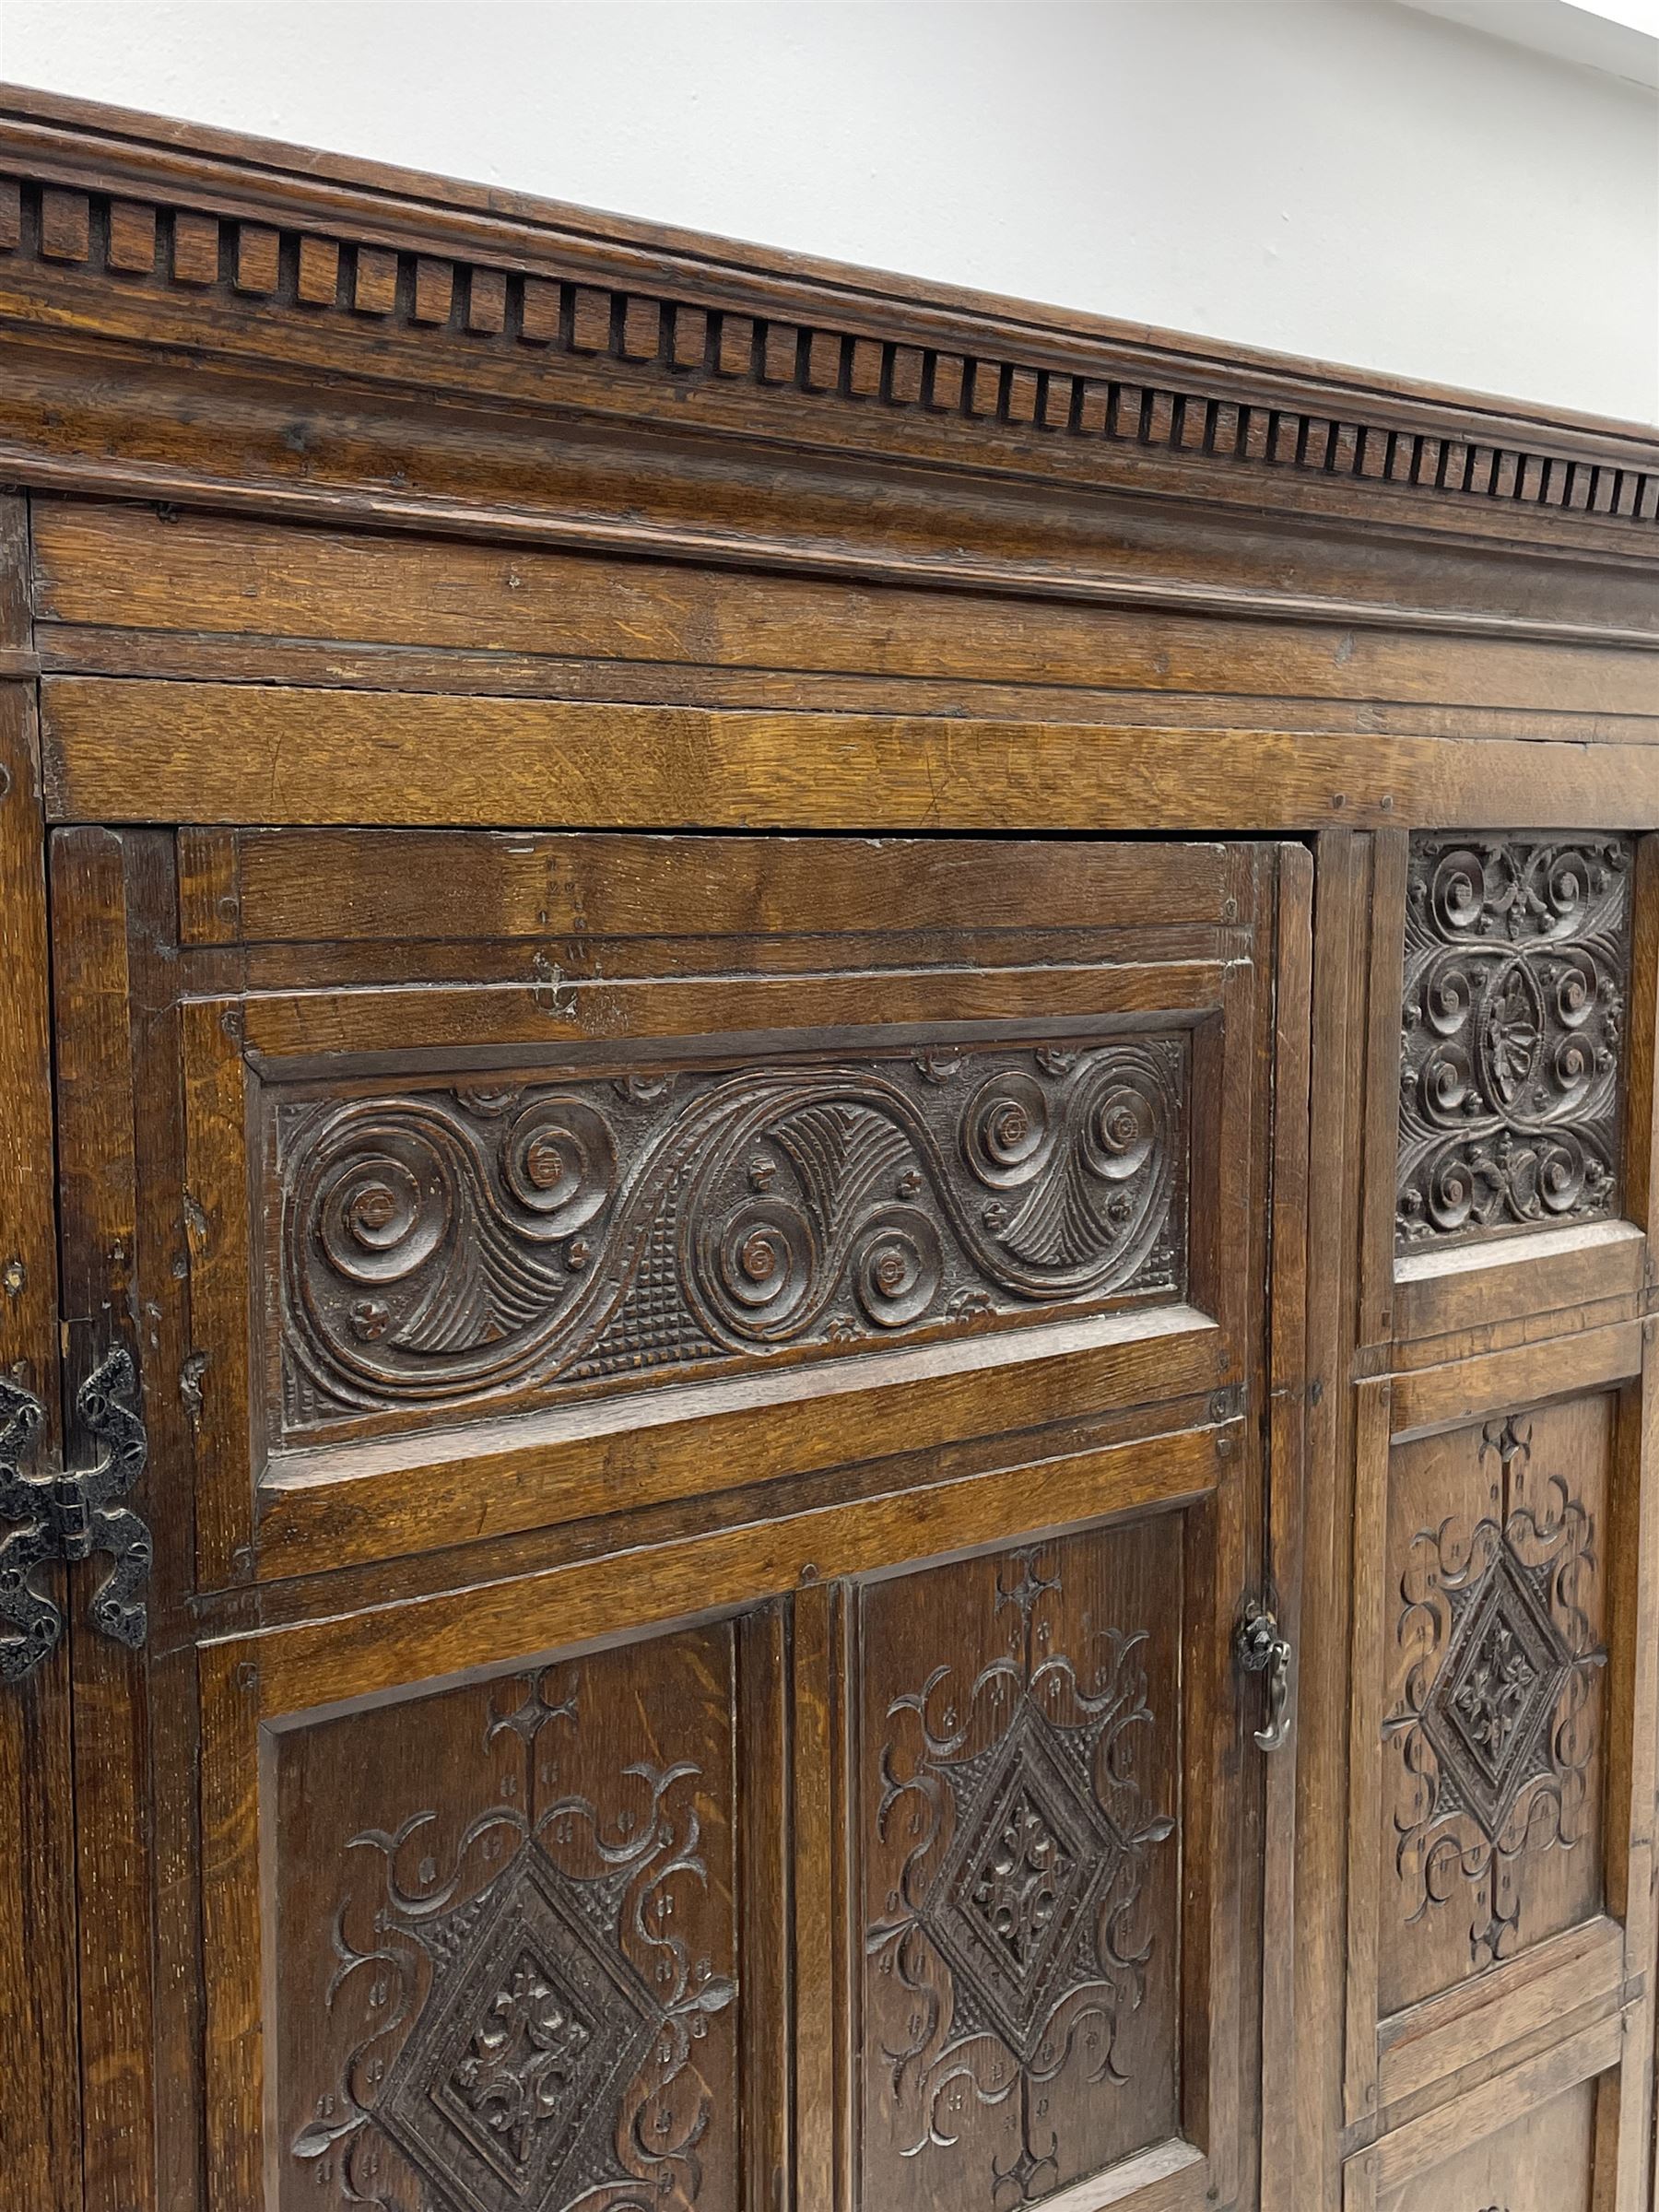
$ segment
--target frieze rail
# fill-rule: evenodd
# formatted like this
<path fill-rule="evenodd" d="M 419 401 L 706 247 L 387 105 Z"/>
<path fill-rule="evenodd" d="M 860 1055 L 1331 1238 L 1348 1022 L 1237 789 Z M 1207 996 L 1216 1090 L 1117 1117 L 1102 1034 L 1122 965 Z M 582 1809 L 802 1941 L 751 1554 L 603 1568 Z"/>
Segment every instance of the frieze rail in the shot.
<path fill-rule="evenodd" d="M 277 1118 L 285 1422 L 298 1431 L 360 1411 L 410 1410 L 760 1361 L 794 1351 L 824 1353 L 1085 1309 L 1124 1295 L 1178 1294 L 1184 1277 L 1187 1045 L 1179 1035 L 982 1051 L 935 1050 L 858 1062 L 672 1071 L 550 1084 L 502 1084 L 281 1106 Z"/>

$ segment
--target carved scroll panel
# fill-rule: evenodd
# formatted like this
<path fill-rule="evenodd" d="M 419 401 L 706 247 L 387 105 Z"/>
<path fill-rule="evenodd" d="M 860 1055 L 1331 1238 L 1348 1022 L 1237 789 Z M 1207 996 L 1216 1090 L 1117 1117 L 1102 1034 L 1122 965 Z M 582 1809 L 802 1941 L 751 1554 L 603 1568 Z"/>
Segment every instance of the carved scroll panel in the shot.
<path fill-rule="evenodd" d="M 281 1738 L 276 1815 L 281 2206 L 374 2206 L 382 2212 L 736 2212 L 739 2132 L 732 1631 L 716 1626 L 310 1727 Z"/>
<path fill-rule="evenodd" d="M 1618 1212 L 1625 1004 L 1630 961 L 1633 844 L 1615 836 L 1474 838 L 1425 833 L 1411 840 L 1406 919 L 1397 1226 L 1400 1248 L 1609 1217 Z"/>
<path fill-rule="evenodd" d="M 1608 1567 L 1605 1547 L 1614 1401 L 1599 1396 L 1495 1418 L 1397 1448 L 1391 1480 L 1385 1618 L 1380 2001 L 1385 2014 L 1490 1969 L 1549 1935 L 1587 1919 L 1600 1908 Z"/>
<path fill-rule="evenodd" d="M 280 1251 L 272 1325 L 283 1435 L 298 1439 L 371 1419 L 378 1425 L 764 1365 L 1086 1312 L 1124 1299 L 1179 1296 L 1184 1285 L 1189 1040 L 1177 1032 L 987 1049 L 934 1048 L 866 1058 L 802 1058 L 530 1079 L 514 1077 L 282 1101 L 270 1112 L 271 1235 Z"/>
<path fill-rule="evenodd" d="M 1180 1663 L 1183 1574 L 1179 1522 L 1173 1516 L 1118 1532 L 1088 1534 L 900 1577 L 864 1593 L 858 1760 L 865 1956 L 862 2204 L 874 2212 L 1014 2207 L 1036 2202 L 1178 2131 Z"/>

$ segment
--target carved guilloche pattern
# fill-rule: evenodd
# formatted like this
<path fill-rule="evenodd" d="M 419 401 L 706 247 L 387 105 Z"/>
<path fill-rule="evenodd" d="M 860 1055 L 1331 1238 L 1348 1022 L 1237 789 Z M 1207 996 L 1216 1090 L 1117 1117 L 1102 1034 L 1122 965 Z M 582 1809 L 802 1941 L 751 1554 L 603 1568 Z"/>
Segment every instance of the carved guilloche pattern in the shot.
<path fill-rule="evenodd" d="M 1075 1310 L 1128 1293 L 1178 1292 L 1184 1282 L 1187 1046 L 1182 1034 L 1077 1045 L 916 1052 L 903 1056 L 489 1085 L 285 1105 L 277 1113 L 284 1418 L 290 1432 L 367 1412 L 424 1409 L 625 1383 L 654 1372 L 752 1366 L 788 1351 L 819 1353 Z"/>
<path fill-rule="evenodd" d="M 1631 847 L 1623 838 L 1474 839 L 1433 835 L 1413 839 L 1406 920 L 1397 1228 L 1400 1245 L 1608 1217 L 1618 1210 L 1622 1091 L 1621 1044 L 1630 959 Z"/>

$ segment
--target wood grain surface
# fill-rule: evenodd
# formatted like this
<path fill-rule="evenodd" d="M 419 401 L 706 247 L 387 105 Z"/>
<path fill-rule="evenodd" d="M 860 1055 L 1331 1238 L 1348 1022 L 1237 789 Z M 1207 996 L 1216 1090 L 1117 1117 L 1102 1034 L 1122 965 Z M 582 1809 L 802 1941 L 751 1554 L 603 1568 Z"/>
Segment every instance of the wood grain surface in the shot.
<path fill-rule="evenodd" d="M 44 1403 L 36 1474 L 83 1460 L 73 1393 L 112 1341 L 136 1355 L 150 1449 L 151 1639 L 135 1655 L 90 1628 L 92 1563 L 39 1569 L 73 1622 L 64 1648 L 0 1699 L 0 1799 L 22 1873 L 0 1915 L 0 2196 L 18 2212 L 573 2212 L 648 2202 L 681 2212 L 1650 2212 L 1658 1680 L 1659 447 L 1650 430 L 900 279 L 11 88 L 0 95 L 0 1369 Z M 1273 1751 L 1269 1682 L 1235 1663 L 1240 1618 L 1263 1602 L 1290 1642 Z"/>

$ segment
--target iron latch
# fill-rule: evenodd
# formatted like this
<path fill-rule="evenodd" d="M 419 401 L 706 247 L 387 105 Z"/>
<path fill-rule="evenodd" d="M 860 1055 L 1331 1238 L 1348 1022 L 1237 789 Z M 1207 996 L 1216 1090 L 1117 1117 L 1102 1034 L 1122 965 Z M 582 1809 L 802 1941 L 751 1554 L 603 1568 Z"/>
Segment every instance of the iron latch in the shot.
<path fill-rule="evenodd" d="M 1293 1646 L 1281 1631 L 1272 1609 L 1253 1601 L 1247 1606 L 1235 1635 L 1235 1651 L 1239 1665 L 1245 1673 L 1266 1675 L 1268 1700 L 1267 1726 L 1253 1731 L 1254 1743 L 1265 1752 L 1282 1748 L 1288 1738 L 1290 1696 L 1294 1659 Z"/>
<path fill-rule="evenodd" d="M 51 1653 L 63 1635 L 64 1617 L 59 1606 L 31 1584 L 33 1571 L 49 1562 L 76 1563 L 102 1552 L 114 1561 L 88 1608 L 94 1628 L 127 1648 L 141 1648 L 148 1630 L 147 1595 L 152 1554 L 150 1533 L 138 1514 L 119 1502 L 136 1482 L 147 1461 L 147 1439 L 137 1407 L 137 1381 L 131 1355 L 119 1345 L 80 1385 L 75 1401 L 78 1421 L 106 1447 L 95 1466 L 32 1476 L 22 1471 L 45 1421 L 41 1401 L 18 1384 L 0 1377 L 0 1519 L 20 1524 L 0 1542 L 0 1626 L 17 1632 L 0 1641 L 0 1682 L 18 1682 Z"/>

